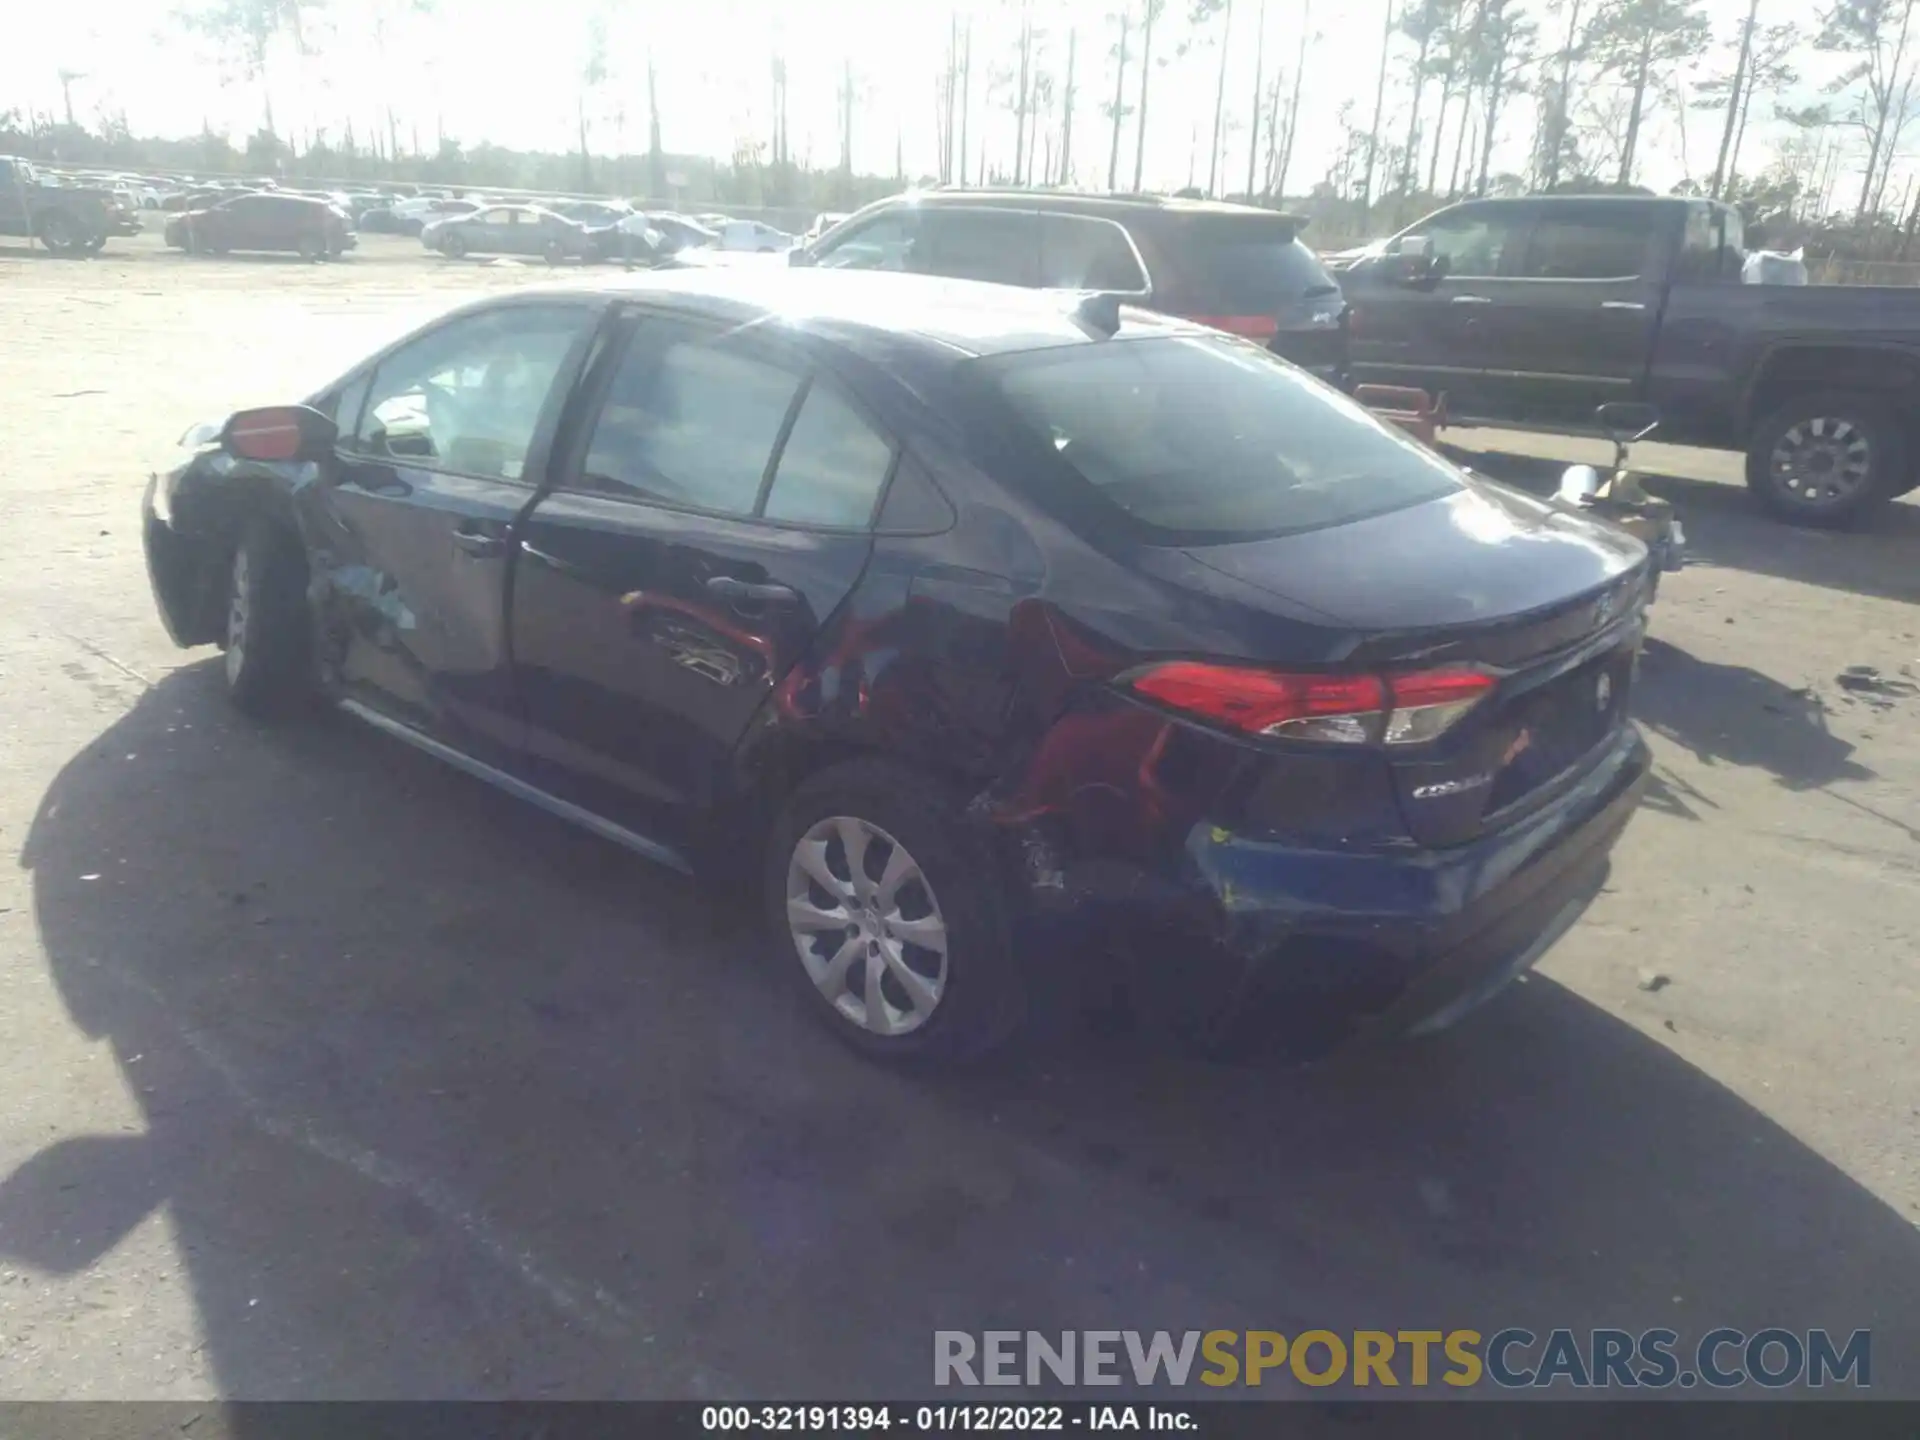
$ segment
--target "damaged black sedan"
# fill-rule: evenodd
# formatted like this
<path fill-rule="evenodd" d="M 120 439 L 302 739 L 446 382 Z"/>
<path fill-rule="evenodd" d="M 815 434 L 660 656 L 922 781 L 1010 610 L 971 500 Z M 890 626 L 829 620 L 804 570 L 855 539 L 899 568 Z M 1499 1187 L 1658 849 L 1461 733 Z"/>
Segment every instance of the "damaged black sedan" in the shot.
<path fill-rule="evenodd" d="M 689 271 L 488 299 L 430 323 L 300 403 L 239 413 L 190 437 L 190 458 L 149 485 L 144 530 L 155 597 L 177 643 L 222 645 L 231 700 L 263 718 L 320 700 L 661 864 L 751 880 L 775 965 L 839 1034 L 872 1055 L 900 1059 L 978 1054 L 1010 1035 L 1068 932 L 1127 954 L 1144 1003 L 1207 1040 L 1303 1016 L 1327 1033 L 1398 1034 L 1446 1025 L 1534 961 L 1592 897 L 1646 777 L 1647 750 L 1626 715 L 1650 576 L 1645 548 L 1625 534 L 1461 472 L 1251 342 L 1104 301 L 906 276 Z"/>

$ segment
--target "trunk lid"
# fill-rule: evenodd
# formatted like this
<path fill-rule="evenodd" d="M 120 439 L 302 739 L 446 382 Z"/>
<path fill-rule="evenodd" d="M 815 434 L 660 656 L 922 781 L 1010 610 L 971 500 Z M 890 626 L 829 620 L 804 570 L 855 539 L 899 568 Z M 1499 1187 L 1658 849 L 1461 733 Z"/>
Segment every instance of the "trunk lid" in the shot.
<path fill-rule="evenodd" d="M 1386 752 L 1408 833 L 1423 846 L 1455 845 L 1509 823 L 1545 802 L 1623 727 L 1644 620 L 1648 568 L 1645 549 L 1633 537 L 1476 478 L 1459 492 L 1425 504 L 1302 535 L 1189 550 L 1196 562 L 1280 598 L 1310 604 L 1350 625 L 1354 638 L 1341 658 L 1342 668 L 1388 671 L 1464 665 L 1486 668 L 1499 678 L 1495 690 L 1453 728 L 1429 744 Z"/>

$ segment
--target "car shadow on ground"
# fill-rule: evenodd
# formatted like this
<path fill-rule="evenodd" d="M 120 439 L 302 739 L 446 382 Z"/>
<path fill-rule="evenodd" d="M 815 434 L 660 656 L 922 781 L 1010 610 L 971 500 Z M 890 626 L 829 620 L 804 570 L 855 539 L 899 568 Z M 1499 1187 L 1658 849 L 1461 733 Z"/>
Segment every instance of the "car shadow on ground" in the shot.
<path fill-rule="evenodd" d="M 1668 641 L 1648 636 L 1633 694 L 1633 715 L 1644 725 L 1689 750 L 1703 764 L 1762 768 L 1789 790 L 1818 789 L 1838 780 L 1872 780 L 1876 773 L 1854 758 L 1855 745 L 1830 731 L 1825 703 L 1815 689 L 1790 687 L 1749 667 L 1704 661 Z"/>
<path fill-rule="evenodd" d="M 206 663 L 173 673 L 71 759 L 46 793 L 22 850 L 50 972 L 75 1026 L 111 1051 L 139 1117 L 120 1132 L 60 1137 L 0 1181 L 0 1251 L 11 1264 L 74 1277 L 163 1208 L 221 1391 L 234 1397 L 914 1396 L 929 1393 L 934 1329 L 1585 1327 L 1873 1327 L 1880 1395 L 1912 1386 L 1920 1246 L 1914 1226 L 1754 1108 L 1634 1028 L 1542 977 L 1513 989 L 1454 1033 L 1309 1069 L 1205 1063 L 1066 1025 L 980 1072 L 900 1076 L 859 1062 L 790 1005 L 745 931 L 680 882 L 340 719 L 266 732 L 231 716 Z"/>
<path fill-rule="evenodd" d="M 1920 506 L 1910 499 L 1881 508 L 1855 529 L 1821 530 L 1787 525 L 1762 514 L 1742 485 L 1653 474 L 1645 477 L 1648 491 L 1672 502 L 1684 528 L 1689 559 L 1855 594 L 1915 602 L 1920 601 L 1920 568 L 1913 559 L 1920 546 Z M 1483 474 L 1541 495 L 1552 493 L 1566 465 L 1564 461 L 1460 450 L 1455 457 Z"/>

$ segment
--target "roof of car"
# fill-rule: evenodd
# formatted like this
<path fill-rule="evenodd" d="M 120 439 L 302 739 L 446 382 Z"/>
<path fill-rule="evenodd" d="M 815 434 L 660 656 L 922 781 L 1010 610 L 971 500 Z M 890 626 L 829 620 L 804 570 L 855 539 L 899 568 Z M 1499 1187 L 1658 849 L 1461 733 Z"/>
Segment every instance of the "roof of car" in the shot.
<path fill-rule="evenodd" d="M 1087 214 L 1136 215 L 1265 217 L 1278 222 L 1291 222 L 1297 230 L 1306 226 L 1307 218 L 1291 213 L 1226 201 L 1148 194 L 1052 190 L 945 187 L 937 189 L 907 192 L 880 203 L 919 203 L 937 205 L 982 205 Z"/>
<path fill-rule="evenodd" d="M 917 341 L 960 358 L 1098 341 L 1100 334 L 1075 315 L 1076 297 L 1069 294 L 909 274 L 790 268 L 775 261 L 664 270 L 538 289 L 585 290 L 628 299 L 661 298 L 693 313 L 742 324 L 782 321 L 860 347 L 864 340 Z M 1126 332 L 1215 333 L 1192 323 L 1129 308 L 1122 313 Z"/>

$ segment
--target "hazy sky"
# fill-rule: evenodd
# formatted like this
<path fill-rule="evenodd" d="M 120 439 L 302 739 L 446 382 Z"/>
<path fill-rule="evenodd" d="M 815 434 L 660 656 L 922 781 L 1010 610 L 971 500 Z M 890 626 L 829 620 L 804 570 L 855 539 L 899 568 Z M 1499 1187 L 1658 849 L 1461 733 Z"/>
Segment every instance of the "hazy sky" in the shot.
<path fill-rule="evenodd" d="M 786 54 L 794 155 L 831 165 L 838 157 L 837 84 L 849 58 L 862 99 L 855 116 L 857 168 L 890 173 L 899 133 L 910 175 L 932 172 L 936 145 L 934 91 L 953 7 L 942 0 L 439 0 L 436 15 L 379 34 L 380 0 L 330 0 L 310 58 L 277 52 L 270 67 L 279 128 L 339 132 L 348 115 L 363 137 L 392 98 L 405 144 L 415 128 L 429 147 L 437 124 L 463 142 L 564 150 L 577 147 L 577 106 L 590 12 L 608 13 L 611 78 L 591 107 L 593 149 L 645 148 L 647 52 L 658 64 L 665 145 L 672 151 L 730 155 L 739 136 L 768 135 L 770 55 Z M 73 0 L 12 20 L 0 59 L 0 104 L 59 111 L 61 68 L 85 73 L 72 87 L 77 117 L 123 106 L 136 133 L 192 134 L 205 122 L 239 140 L 259 123 L 261 87 L 230 75 L 172 21 L 170 0 Z M 1312 0 L 1302 132 L 1288 189 L 1297 192 L 1325 172 L 1337 144 L 1339 103 L 1351 99 L 1357 121 L 1370 118 L 1386 0 Z M 1170 0 L 1156 45 L 1144 182 L 1153 189 L 1205 182 L 1219 50 L 1210 45 L 1181 58 L 1173 50 L 1187 35 L 1184 0 Z M 1113 92 L 1111 0 L 1033 0 L 1055 73 L 1064 69 L 1067 30 L 1080 34 L 1073 151 L 1080 183 L 1105 183 L 1111 124 L 1098 108 Z M 1015 120 L 999 100 L 985 110 L 988 69 L 1013 59 L 1019 6 L 1011 0 L 961 0 L 974 17 L 974 154 L 984 131 L 990 160 L 1011 161 Z M 1262 0 L 1236 0 L 1227 92 L 1230 121 L 1249 112 Z M 1650 120 L 1637 177 L 1661 189 L 1682 177 L 1681 136 L 1669 109 Z M 1265 69 L 1293 68 L 1306 7 L 1302 0 L 1265 0 Z M 1524 97 L 1505 113 L 1496 142 L 1495 169 L 1522 167 L 1534 120 Z M 1687 169 L 1697 176 L 1711 171 L 1721 116 L 1696 110 L 1686 128 Z M 1719 42 L 1735 34 L 1746 0 L 1706 0 Z M 1777 127 L 1756 112 L 1741 168 L 1757 168 Z M 1223 169 L 1236 189 L 1246 181 L 1247 134 L 1232 132 Z M 1761 0 L 1761 22 L 1786 20 L 1802 7 L 1791 0 Z M 1405 90 L 1390 92 L 1388 134 L 1405 135 Z M 1134 133 L 1131 119 L 1122 135 L 1121 183 L 1132 181 Z M 1543 4 L 1534 3 L 1548 48 L 1558 32 Z M 1833 69 L 1832 57 L 1807 55 L 1814 80 Z M 1130 104 L 1138 81 L 1137 60 L 1127 82 Z"/>

